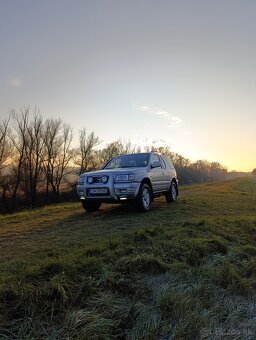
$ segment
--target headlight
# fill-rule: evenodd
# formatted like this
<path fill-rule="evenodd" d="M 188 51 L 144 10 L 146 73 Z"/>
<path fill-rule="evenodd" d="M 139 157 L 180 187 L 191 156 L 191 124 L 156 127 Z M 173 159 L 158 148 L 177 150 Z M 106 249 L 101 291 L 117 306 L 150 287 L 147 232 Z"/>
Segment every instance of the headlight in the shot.
<path fill-rule="evenodd" d="M 107 183 L 108 179 L 108 177 L 106 176 L 102 176 L 101 180 L 103 184 L 104 183 Z"/>
<path fill-rule="evenodd" d="M 93 177 L 92 176 L 88 176 L 87 178 L 87 182 L 90 184 L 94 183 L 93 182 Z"/>
<path fill-rule="evenodd" d="M 124 174 L 116 175 L 115 178 L 115 182 L 121 182 L 134 181 L 135 179 L 135 174 L 131 173 L 129 174 Z"/>

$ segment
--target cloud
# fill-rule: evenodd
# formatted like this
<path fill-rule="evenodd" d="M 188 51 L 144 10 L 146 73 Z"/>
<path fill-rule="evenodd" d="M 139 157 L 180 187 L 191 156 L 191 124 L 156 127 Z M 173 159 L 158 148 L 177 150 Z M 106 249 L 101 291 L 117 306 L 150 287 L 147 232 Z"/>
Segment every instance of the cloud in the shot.
<path fill-rule="evenodd" d="M 133 145 L 135 145 L 141 147 L 142 150 L 146 150 L 148 148 L 154 147 L 159 148 L 157 147 L 171 148 L 171 143 L 164 139 L 152 138 L 143 136 L 139 134 L 132 134 L 129 139 Z"/>
<path fill-rule="evenodd" d="M 160 147 L 169 147 L 171 146 L 170 143 L 169 144 L 166 140 L 162 139 L 157 139 L 159 140 L 153 140 L 149 146 Z"/>
<path fill-rule="evenodd" d="M 9 84 L 13 87 L 19 87 L 23 85 L 22 81 L 20 80 L 22 79 L 17 78 L 13 78 L 9 80 Z"/>
<path fill-rule="evenodd" d="M 145 112 L 151 114 L 157 115 L 162 117 L 169 121 L 168 127 L 177 127 L 181 125 L 182 124 L 182 120 L 178 117 L 173 115 L 167 111 L 163 110 L 162 108 L 156 107 L 149 107 L 144 105 L 142 106 L 136 106 L 136 110 L 141 112 Z"/>
<path fill-rule="evenodd" d="M 182 120 L 178 117 L 174 116 L 171 116 L 170 119 L 167 120 L 170 120 L 171 123 L 167 126 L 171 127 L 177 127 L 181 125 L 182 124 Z"/>

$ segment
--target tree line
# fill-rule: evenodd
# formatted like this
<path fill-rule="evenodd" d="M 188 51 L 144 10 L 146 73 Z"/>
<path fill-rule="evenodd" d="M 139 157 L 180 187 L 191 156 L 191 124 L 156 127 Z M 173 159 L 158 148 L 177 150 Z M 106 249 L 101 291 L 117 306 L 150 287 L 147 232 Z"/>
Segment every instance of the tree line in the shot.
<path fill-rule="evenodd" d="M 227 171 L 226 167 L 217 162 L 210 162 L 203 160 L 193 162 L 179 154 L 172 151 L 168 148 L 156 148 L 149 146 L 142 149 L 129 141 L 117 140 L 100 149 L 101 140 L 93 132 L 87 133 L 86 128 L 80 129 L 78 143 L 74 147 L 73 142 L 74 137 L 72 127 L 64 122 L 59 118 L 44 119 L 39 110 L 26 107 L 18 111 L 11 109 L 8 118 L 0 120 L 0 212 L 12 212 L 19 209 L 36 206 L 76 198 L 75 188 L 78 176 L 82 173 L 100 168 L 106 162 L 115 155 L 129 153 L 155 151 L 167 154 L 172 159 L 177 171 L 180 184 L 189 184 L 220 180 L 225 178 Z"/>

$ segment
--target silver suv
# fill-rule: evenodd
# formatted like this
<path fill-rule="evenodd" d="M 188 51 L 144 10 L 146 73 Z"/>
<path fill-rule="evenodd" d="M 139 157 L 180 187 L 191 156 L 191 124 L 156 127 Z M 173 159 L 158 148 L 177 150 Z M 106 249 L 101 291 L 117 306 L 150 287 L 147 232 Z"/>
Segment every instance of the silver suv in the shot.
<path fill-rule="evenodd" d="M 168 157 L 156 153 L 151 152 L 144 153 L 121 155 L 114 157 L 104 165 L 102 169 L 98 171 L 88 172 L 80 175 L 77 187 L 77 193 L 81 200 L 84 209 L 91 212 L 96 211 L 100 208 L 101 203 L 121 203 L 127 201 L 131 201 L 135 203 L 135 207 L 140 211 L 148 211 L 154 198 L 164 194 L 167 202 L 171 202 L 177 199 L 178 193 L 178 182 L 176 172 L 172 162 Z"/>

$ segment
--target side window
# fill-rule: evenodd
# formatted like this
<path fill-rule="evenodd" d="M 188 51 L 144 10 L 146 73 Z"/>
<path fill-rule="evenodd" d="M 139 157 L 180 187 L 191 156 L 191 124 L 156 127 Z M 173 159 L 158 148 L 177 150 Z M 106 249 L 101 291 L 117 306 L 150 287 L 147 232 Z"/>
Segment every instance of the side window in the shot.
<path fill-rule="evenodd" d="M 162 168 L 166 169 L 166 164 L 163 158 L 160 156 L 160 158 L 159 156 Z"/>
<path fill-rule="evenodd" d="M 173 163 L 171 159 L 165 156 L 164 155 L 163 159 L 167 165 L 167 167 L 172 168 L 170 169 L 174 169 L 174 167 Z"/>
<path fill-rule="evenodd" d="M 169 161 L 171 168 L 174 168 L 173 162 L 170 160 Z"/>
<path fill-rule="evenodd" d="M 151 164 L 153 164 L 155 162 L 160 162 L 160 164 L 162 164 L 158 156 L 159 155 L 153 154 L 152 153 L 151 160 Z M 161 166 L 162 168 L 162 165 Z"/>
<path fill-rule="evenodd" d="M 106 166 L 106 170 L 107 169 L 119 168 L 121 165 L 121 159 L 119 158 L 115 158 Z"/>

